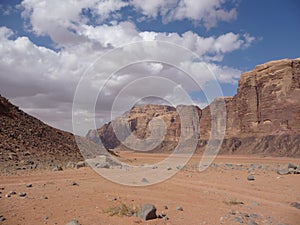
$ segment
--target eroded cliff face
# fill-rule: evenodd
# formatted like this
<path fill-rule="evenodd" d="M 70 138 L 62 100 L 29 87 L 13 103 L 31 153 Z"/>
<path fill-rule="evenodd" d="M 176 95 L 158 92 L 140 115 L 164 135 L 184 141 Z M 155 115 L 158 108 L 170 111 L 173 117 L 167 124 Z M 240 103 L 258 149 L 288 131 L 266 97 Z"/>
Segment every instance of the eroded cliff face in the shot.
<path fill-rule="evenodd" d="M 238 92 L 235 97 L 235 107 L 238 112 L 238 117 L 240 125 L 240 130 L 242 134 L 249 135 L 257 134 L 257 135 L 290 133 L 299 133 L 300 129 L 300 100 L 299 96 L 300 92 L 300 59 L 292 60 L 284 59 L 286 60 L 274 61 L 258 66 L 252 71 L 243 74 L 240 78 Z"/>
<path fill-rule="evenodd" d="M 218 105 L 225 103 L 226 109 L 226 121 L 218 121 L 218 124 L 226 122 L 226 129 L 225 138 L 222 145 L 221 153 L 238 153 L 243 154 L 258 153 L 287 156 L 300 156 L 300 58 L 292 60 L 286 59 L 273 61 L 257 66 L 251 71 L 242 74 L 239 82 L 237 94 L 233 97 L 219 98 L 215 99 L 210 105 L 202 110 L 194 106 L 184 106 L 196 109 L 200 119 L 200 133 L 198 145 L 198 151 L 204 151 L 211 134 L 211 126 L 216 117 L 211 115 L 211 109 L 218 109 Z M 158 151 L 172 151 L 177 144 L 182 133 L 180 117 L 175 108 L 169 106 L 148 105 L 144 106 L 137 106 L 122 116 L 113 121 L 117 124 L 129 124 L 130 130 L 121 135 L 122 142 L 126 139 L 131 131 L 138 139 L 144 139 L 150 136 L 149 122 L 155 118 L 162 119 L 165 123 L 167 128 L 162 144 L 153 150 Z M 107 148 L 114 148 L 120 146 L 120 142 L 114 134 L 112 122 L 100 128 L 98 132 L 102 141 Z M 97 135 L 96 131 L 90 131 L 87 137 L 94 140 Z M 193 118 L 185 116 L 183 119 L 187 121 Z"/>
<path fill-rule="evenodd" d="M 109 149 L 112 149 L 117 147 L 125 149 L 138 150 L 153 145 L 153 151 L 172 151 L 177 145 L 180 138 L 184 137 L 189 138 L 188 135 L 192 133 L 198 134 L 197 138 L 199 138 L 199 134 L 197 131 L 201 114 L 201 110 L 195 106 L 177 106 L 177 108 L 164 105 L 144 105 L 142 106 L 135 106 L 128 112 L 102 127 L 96 131 L 90 130 L 86 137 L 98 143 L 101 141 L 104 146 Z M 136 149 L 129 147 L 131 146 L 136 146 Z M 140 143 L 143 139 L 146 142 Z M 191 116 L 189 112 L 193 112 Z M 196 114 L 198 118 L 194 118 Z M 159 143 L 159 145 L 155 145 L 155 143 Z M 99 137 L 97 134 L 98 131 Z"/>

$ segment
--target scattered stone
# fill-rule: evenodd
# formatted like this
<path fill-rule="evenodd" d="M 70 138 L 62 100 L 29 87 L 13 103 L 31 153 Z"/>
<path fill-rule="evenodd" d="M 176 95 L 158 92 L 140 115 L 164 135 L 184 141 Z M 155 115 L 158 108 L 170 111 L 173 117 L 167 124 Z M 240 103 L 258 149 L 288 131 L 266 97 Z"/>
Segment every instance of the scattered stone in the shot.
<path fill-rule="evenodd" d="M 140 181 L 144 183 L 149 183 L 149 181 L 145 178 L 144 178 Z"/>
<path fill-rule="evenodd" d="M 183 208 L 180 206 L 176 206 L 176 210 L 181 211 L 183 211 Z"/>
<path fill-rule="evenodd" d="M 6 194 L 5 197 L 8 198 L 12 196 L 10 194 Z"/>
<path fill-rule="evenodd" d="M 79 220 L 74 219 L 70 221 L 65 225 L 79 225 L 81 224 L 77 221 Z"/>
<path fill-rule="evenodd" d="M 232 220 L 235 222 L 239 223 L 243 223 L 243 221 L 241 217 L 239 216 L 237 217 L 236 217 Z"/>
<path fill-rule="evenodd" d="M 253 213 L 249 215 L 251 216 L 249 217 L 257 219 L 261 218 L 261 216 L 257 214 Z"/>
<path fill-rule="evenodd" d="M 248 181 L 254 181 L 255 179 L 253 175 L 249 175 L 247 178 Z"/>
<path fill-rule="evenodd" d="M 60 166 L 55 166 L 53 169 L 53 171 L 63 171 L 63 168 Z"/>
<path fill-rule="evenodd" d="M 16 192 L 15 191 L 11 191 L 4 196 L 7 198 L 11 197 L 11 196 L 16 194 Z"/>
<path fill-rule="evenodd" d="M 20 192 L 19 195 L 21 197 L 25 197 L 27 194 L 24 192 Z"/>
<path fill-rule="evenodd" d="M 5 221 L 7 219 L 5 217 L 1 215 L 0 217 L 0 221 Z"/>
<path fill-rule="evenodd" d="M 290 173 L 288 169 L 280 169 L 276 171 L 278 172 L 277 173 L 280 175 L 286 175 Z"/>
<path fill-rule="evenodd" d="M 78 162 L 75 166 L 76 169 L 83 168 L 81 167 L 86 167 L 87 166 L 86 162 L 82 161 Z"/>
<path fill-rule="evenodd" d="M 46 216 L 42 219 L 47 220 L 50 218 L 47 216 Z"/>
<path fill-rule="evenodd" d="M 143 205 L 138 213 L 138 217 L 142 218 L 144 220 L 148 220 L 155 219 L 157 218 L 156 211 L 156 207 L 154 205 L 150 204 L 146 204 L 144 205 Z"/>
<path fill-rule="evenodd" d="M 32 186 L 32 184 L 27 184 L 26 186 L 27 188 L 31 188 Z"/>
<path fill-rule="evenodd" d="M 168 167 L 167 170 L 172 170 L 172 168 L 170 167 Z"/>
<path fill-rule="evenodd" d="M 254 222 L 256 221 L 251 220 L 247 222 L 247 225 L 258 225 L 258 223 Z"/>
<path fill-rule="evenodd" d="M 40 198 L 44 199 L 48 199 L 48 197 L 47 196 L 43 196 Z"/>
<path fill-rule="evenodd" d="M 294 208 L 300 209 L 300 203 L 296 202 L 292 202 L 291 205 L 292 207 L 296 207 Z"/>
<path fill-rule="evenodd" d="M 180 165 L 178 165 L 176 168 L 179 170 L 183 170 L 187 167 Z"/>
<path fill-rule="evenodd" d="M 68 162 L 66 166 L 68 168 L 74 168 L 76 164 L 73 162 Z"/>
<path fill-rule="evenodd" d="M 166 206 L 165 204 L 164 209 L 167 210 L 168 208 L 167 204 Z"/>
<path fill-rule="evenodd" d="M 288 163 L 288 169 L 292 169 L 296 170 L 297 168 L 297 166 L 292 163 Z"/>
<path fill-rule="evenodd" d="M 72 184 L 72 186 L 78 186 L 78 183 L 74 181 L 70 184 Z"/>
<path fill-rule="evenodd" d="M 167 215 L 163 212 L 157 216 L 159 218 L 163 218 L 167 216 Z"/>
<path fill-rule="evenodd" d="M 166 216 L 164 218 L 165 221 L 169 220 L 169 218 L 170 217 Z"/>

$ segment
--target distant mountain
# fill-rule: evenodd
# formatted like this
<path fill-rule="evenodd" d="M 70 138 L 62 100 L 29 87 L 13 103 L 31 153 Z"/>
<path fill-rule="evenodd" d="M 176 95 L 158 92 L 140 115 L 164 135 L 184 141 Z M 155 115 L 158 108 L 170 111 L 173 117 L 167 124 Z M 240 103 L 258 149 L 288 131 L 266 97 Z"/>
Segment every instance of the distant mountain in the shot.
<path fill-rule="evenodd" d="M 69 162 L 76 162 L 83 159 L 82 155 L 78 148 L 73 134 L 54 128 L 27 114 L 21 110 L 16 106 L 12 105 L 8 100 L 0 95 L 0 170 L 35 168 L 50 167 L 57 165 L 65 165 Z M 84 143 L 92 146 L 95 145 L 83 138 L 78 137 L 79 139 L 84 141 Z"/>
<path fill-rule="evenodd" d="M 150 121 L 156 118 L 163 119 L 167 127 L 167 131 L 160 145 L 156 146 L 152 152 L 170 152 L 176 147 L 181 133 L 191 127 L 181 127 L 180 118 L 178 114 L 178 109 L 191 109 L 198 113 L 200 122 L 200 132 L 197 151 L 202 152 L 207 145 L 210 136 L 211 124 L 211 118 L 210 109 L 220 104 L 221 100 L 225 101 L 227 114 L 226 119 L 226 129 L 225 138 L 222 144 L 221 153 L 226 154 L 258 154 L 284 156 L 300 156 L 300 58 L 292 60 L 288 59 L 273 61 L 255 67 L 254 70 L 242 74 L 239 83 L 237 94 L 234 97 L 218 98 L 207 107 L 202 110 L 194 106 L 180 106 L 176 108 L 168 106 L 153 105 L 135 106 L 128 112 L 109 123 L 96 130 L 90 130 L 86 137 L 96 142 L 100 142 L 97 136 L 99 134 L 101 140 L 105 147 L 111 149 L 117 148 L 122 149 L 129 149 L 120 143 L 120 136 L 122 141 L 132 146 L 138 145 L 139 140 L 130 137 L 130 131 L 137 137 L 142 140 L 146 140 L 151 135 L 149 127 Z M 116 137 L 113 126 L 121 128 L 125 126 L 129 127 L 129 132 L 124 129 L 120 129 L 122 134 Z M 161 123 L 152 123 L 153 131 L 159 131 Z M 187 115 L 183 119 L 189 121 Z"/>

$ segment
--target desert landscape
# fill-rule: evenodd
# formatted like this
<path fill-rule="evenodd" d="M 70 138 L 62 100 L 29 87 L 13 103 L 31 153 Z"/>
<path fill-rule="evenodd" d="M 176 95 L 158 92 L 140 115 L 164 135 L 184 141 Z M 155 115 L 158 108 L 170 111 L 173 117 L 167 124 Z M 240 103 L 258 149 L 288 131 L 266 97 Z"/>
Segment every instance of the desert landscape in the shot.
<path fill-rule="evenodd" d="M 135 225 L 300 225 L 300 101 L 299 15 L 300 1 L 290 0 L 281 1 L 205 0 L 94 0 L 77 1 L 70 0 L 13 0 L 0 2 L 0 225 Z"/>
<path fill-rule="evenodd" d="M 289 161 L 300 165 L 300 159 L 245 156 L 219 156 L 209 169 L 201 173 L 191 167 L 199 162 L 199 156 L 194 156 L 188 165 L 173 177 L 159 184 L 143 187 L 122 186 L 111 182 L 98 175 L 95 171 L 88 167 L 77 169 L 67 169 L 63 171 L 54 172 L 50 170 L 36 171 L 25 171 L 16 175 L 2 176 L 0 181 L 1 193 L 1 213 L 6 219 L 1 224 L 65 224 L 74 219 L 83 224 L 196 224 L 299 224 L 299 203 L 300 197 L 298 193 L 300 182 L 298 174 L 279 175 L 276 169 L 287 169 Z M 145 221 L 140 218 L 126 215 L 146 203 L 155 205 L 157 215 L 166 215 L 165 217 Z M 139 154 L 128 152 L 121 156 L 139 163 L 153 163 L 153 159 L 159 160 L 167 156 L 163 154 Z M 4 196 L 14 190 L 16 194 L 8 198 Z M 130 210 L 118 210 L 124 203 Z M 26 193 L 26 197 L 19 197 L 20 192 Z M 247 179 L 248 175 L 253 175 L 253 181 Z M 177 208 L 182 206 L 182 211 Z"/>
<path fill-rule="evenodd" d="M 149 131 L 149 121 L 154 117 L 160 117 L 167 123 L 167 132 L 161 145 L 149 153 L 131 151 L 119 142 L 109 124 L 105 125 L 96 132 L 91 130 L 86 137 L 79 137 L 88 152 L 80 152 L 72 134 L 51 127 L 22 111 L 2 97 L 0 102 L 1 122 L 1 178 L 0 182 L 1 224 L 250 224 L 299 224 L 300 197 L 298 190 L 300 186 L 299 131 L 299 101 L 298 94 L 300 90 L 300 59 L 275 61 L 258 66 L 252 71 L 242 75 L 237 95 L 232 98 L 226 98 L 227 110 L 227 127 L 220 153 L 207 170 L 199 173 L 199 165 L 211 127 L 207 120 L 209 106 L 203 110 L 197 108 L 200 116 L 200 133 L 198 146 L 195 153 L 186 165 L 154 166 L 167 157 L 178 142 L 180 134 L 185 128 L 180 125 L 180 119 L 174 107 L 154 105 L 136 106 L 129 112 L 129 116 L 121 116 L 115 120 L 130 124 L 132 131 L 142 139 L 146 139 Z M 131 185 L 118 184 L 100 175 L 97 170 L 111 171 L 109 175 L 123 176 L 127 179 L 126 174 L 131 172 L 131 167 L 127 167 L 119 163 L 136 166 L 148 166 L 158 178 L 163 173 L 175 172 L 170 178 L 156 184 L 151 183 L 152 177 L 144 177 Z M 98 131 L 104 146 L 99 145 L 94 138 Z M 252 93 L 258 83 L 261 88 L 261 94 Z M 247 99 L 240 99 L 244 92 L 248 92 Z M 255 123 L 258 118 L 262 121 L 272 121 L 267 123 Z M 248 101 L 245 110 L 240 102 Z M 153 209 L 143 211 L 145 204 Z M 96 158 L 96 163 L 88 162 Z M 182 157 L 179 152 L 176 157 Z"/>

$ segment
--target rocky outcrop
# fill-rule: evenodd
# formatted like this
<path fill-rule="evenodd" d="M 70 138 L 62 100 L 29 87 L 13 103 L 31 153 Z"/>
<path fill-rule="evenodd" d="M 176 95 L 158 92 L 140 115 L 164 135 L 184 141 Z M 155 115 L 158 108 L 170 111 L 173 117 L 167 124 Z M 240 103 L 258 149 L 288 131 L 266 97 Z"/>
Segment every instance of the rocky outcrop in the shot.
<path fill-rule="evenodd" d="M 197 152 L 202 152 L 206 147 L 211 134 L 211 128 L 212 120 L 215 120 L 215 116 L 211 117 L 211 109 L 218 109 L 218 104 L 226 104 L 226 121 L 220 121 L 220 123 L 226 123 L 226 129 L 225 138 L 222 144 L 221 153 L 229 153 L 250 154 L 248 153 L 288 156 L 300 156 L 300 58 L 292 60 L 287 59 L 269 62 L 255 67 L 252 71 L 247 72 L 241 75 L 239 82 L 237 94 L 233 97 L 219 98 L 215 99 L 211 104 L 202 110 L 194 106 L 185 106 L 185 108 L 190 107 L 196 109 L 200 119 L 200 133 Z M 186 129 L 192 128 L 182 128 L 182 118 L 191 124 L 192 118 L 188 116 L 180 117 L 178 113 L 180 107 L 175 108 L 168 106 L 146 105 L 144 106 L 136 106 L 122 116 L 107 124 L 102 127 L 97 131 L 90 131 L 87 137 L 93 140 L 97 140 L 98 132 L 102 142 L 106 148 L 125 147 L 121 145 L 129 136 L 131 132 L 136 137 L 141 140 L 146 139 L 151 136 L 150 127 L 150 121 L 154 121 L 154 118 L 164 120 L 166 127 L 166 133 L 161 144 L 154 149 L 154 151 L 172 151 L 176 146 L 182 133 Z M 122 134 L 116 136 L 112 125 L 116 123 L 117 130 L 122 130 Z M 154 125 L 153 131 L 159 132 L 161 128 L 159 125 Z M 120 129 L 127 126 L 129 129 Z M 133 145 L 137 144 L 133 140 Z"/>
<path fill-rule="evenodd" d="M 39 168 L 50 167 L 58 165 L 64 165 L 71 161 L 72 162 L 76 162 L 83 159 L 82 155 L 78 148 L 73 134 L 60 130 L 56 129 L 25 113 L 16 106 L 12 105 L 9 101 L 0 95 L 0 170 L 11 170 L 18 169 Z M 86 149 L 96 144 L 83 138 L 78 137 L 78 140 L 84 145 L 88 145 Z M 84 155 L 93 157 L 93 153 L 96 156 L 96 152 L 89 152 Z M 99 147 L 95 148 L 93 149 L 99 149 Z"/>

